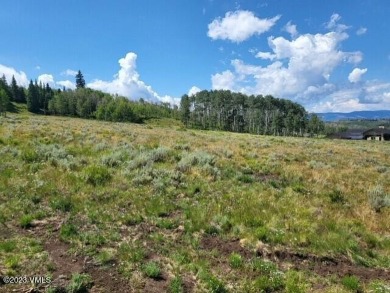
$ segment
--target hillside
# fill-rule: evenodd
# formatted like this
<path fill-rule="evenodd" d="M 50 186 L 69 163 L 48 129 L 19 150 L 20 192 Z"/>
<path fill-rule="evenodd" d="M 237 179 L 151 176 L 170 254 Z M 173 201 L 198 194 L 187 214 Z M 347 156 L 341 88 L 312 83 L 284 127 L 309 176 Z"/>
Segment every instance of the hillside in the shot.
<path fill-rule="evenodd" d="M 379 110 L 377 111 L 355 111 L 347 113 L 337 112 L 321 113 L 317 113 L 317 115 L 323 119 L 325 121 L 329 122 L 333 122 L 343 120 L 371 120 L 390 119 L 390 110 Z"/>
<path fill-rule="evenodd" d="M 182 125 L 157 120 L 145 125 L 37 115 L 22 112 L 8 114 L 0 122 L 0 276 L 46 276 L 48 282 L 35 286 L 34 292 L 334 292 L 368 291 L 373 292 L 388 292 L 390 284 L 390 170 L 390 144 L 362 141 L 334 141 L 317 139 L 274 137 L 214 131 L 185 130 Z M 32 284 L 8 285 L 0 282 L 0 292 L 28 292 Z"/>

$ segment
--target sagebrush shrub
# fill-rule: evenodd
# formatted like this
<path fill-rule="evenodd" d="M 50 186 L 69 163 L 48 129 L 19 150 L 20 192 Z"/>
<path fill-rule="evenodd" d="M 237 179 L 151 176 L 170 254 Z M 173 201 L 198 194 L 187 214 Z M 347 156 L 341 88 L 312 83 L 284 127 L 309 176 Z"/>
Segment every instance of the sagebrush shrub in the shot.
<path fill-rule="evenodd" d="M 380 212 L 383 208 L 390 207 L 390 195 L 385 193 L 382 187 L 383 186 L 376 186 L 372 188 L 371 188 L 368 193 L 369 201 L 372 207 L 376 212 Z"/>

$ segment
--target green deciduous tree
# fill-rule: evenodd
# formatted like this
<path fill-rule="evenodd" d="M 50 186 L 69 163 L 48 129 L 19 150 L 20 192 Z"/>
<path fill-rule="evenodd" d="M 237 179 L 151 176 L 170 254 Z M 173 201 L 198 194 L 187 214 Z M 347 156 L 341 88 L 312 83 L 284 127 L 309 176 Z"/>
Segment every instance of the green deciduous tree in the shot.
<path fill-rule="evenodd" d="M 180 111 L 181 121 L 187 126 L 189 122 L 190 118 L 190 100 L 188 95 L 183 95 L 181 99 L 180 107 Z"/>

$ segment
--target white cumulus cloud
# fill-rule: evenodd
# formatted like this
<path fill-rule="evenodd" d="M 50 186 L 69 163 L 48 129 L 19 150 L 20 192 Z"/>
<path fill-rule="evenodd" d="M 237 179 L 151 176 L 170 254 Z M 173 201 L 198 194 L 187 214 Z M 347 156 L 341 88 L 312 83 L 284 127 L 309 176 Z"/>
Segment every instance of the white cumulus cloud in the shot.
<path fill-rule="evenodd" d="M 38 83 L 41 83 L 45 85 L 48 84 L 51 86 L 55 85 L 54 84 L 54 79 L 53 75 L 49 74 L 41 74 L 43 75 L 39 75 L 37 81 L 38 79 Z"/>
<path fill-rule="evenodd" d="M 65 89 L 76 89 L 76 87 L 75 83 L 69 80 L 64 80 L 56 82 L 56 84 L 62 87 L 65 87 Z"/>
<path fill-rule="evenodd" d="M 330 32 L 325 34 L 304 34 L 293 40 L 288 40 L 282 37 L 270 37 L 268 43 L 273 52 L 258 52 L 255 56 L 264 59 L 269 59 L 272 63 L 267 66 L 262 66 L 247 64 L 238 59 L 232 60 L 231 63 L 235 72 L 227 71 L 212 76 L 212 84 L 215 89 L 221 88 L 234 89 L 245 87 L 251 93 L 271 94 L 279 96 L 289 96 L 304 92 L 310 86 L 320 86 L 328 82 L 333 71 L 339 66 L 345 62 L 353 63 L 360 60 L 362 54 L 359 52 L 346 52 L 339 50 L 340 44 L 344 38 L 338 33 L 334 32 Z"/>
<path fill-rule="evenodd" d="M 354 68 L 350 74 L 349 74 L 348 78 L 351 83 L 356 83 L 360 81 L 362 76 L 367 72 L 367 68 L 362 69 L 358 68 Z"/>
<path fill-rule="evenodd" d="M 364 35 L 367 31 L 367 28 L 363 27 L 359 28 L 356 32 L 356 34 L 360 36 L 360 35 Z"/>
<path fill-rule="evenodd" d="M 235 84 L 236 83 L 234 74 L 229 70 L 226 70 L 226 71 L 212 75 L 211 80 L 212 78 L 212 88 L 216 90 L 222 89 L 229 90 L 234 90 Z"/>
<path fill-rule="evenodd" d="M 141 98 L 153 102 L 168 102 L 174 104 L 179 104 L 180 99 L 167 96 L 161 96 L 154 91 L 151 86 L 142 81 L 136 69 L 136 65 L 137 55 L 132 52 L 128 52 L 124 58 L 119 59 L 120 68 L 118 73 L 114 75 L 114 79 L 110 81 L 95 80 L 87 84 L 88 87 L 113 94 L 117 94 L 136 100 Z"/>
<path fill-rule="evenodd" d="M 70 76 L 76 76 L 78 72 L 74 70 L 70 69 L 68 69 L 66 70 L 61 73 L 61 75 Z"/>
<path fill-rule="evenodd" d="M 188 96 L 191 96 L 196 94 L 202 90 L 200 88 L 196 86 L 192 86 L 188 92 Z"/>
<path fill-rule="evenodd" d="M 256 34 L 259 35 L 266 32 L 271 29 L 280 18 L 280 15 L 274 17 L 269 19 L 261 19 L 255 16 L 253 12 L 249 11 L 242 10 L 238 10 L 233 12 L 227 12 L 224 18 L 217 18 L 212 21 L 208 26 L 208 36 L 215 40 L 217 39 L 228 40 L 239 43 L 247 39 Z"/>
<path fill-rule="evenodd" d="M 283 29 L 290 34 L 292 38 L 295 38 L 298 34 L 297 28 L 296 25 L 292 24 L 290 20 Z"/>
<path fill-rule="evenodd" d="M 339 67 L 349 65 L 355 67 L 364 59 L 361 51 L 342 51 L 342 43 L 350 37 L 345 30 L 349 27 L 339 23 L 341 17 L 334 13 L 327 25 L 330 30 L 324 33 L 300 34 L 290 40 L 280 36 L 268 37 L 269 52 L 258 51 L 255 57 L 270 61 L 268 65 L 252 64 L 239 59 L 232 59 L 230 65 L 232 67 L 211 75 L 212 89 L 227 89 L 248 94 L 260 94 L 265 95 L 270 94 L 277 97 L 288 98 L 303 104 L 310 111 L 326 110 L 328 111 L 369 109 L 376 109 L 380 105 L 387 109 L 385 93 L 390 91 L 387 83 L 382 84 L 363 82 L 359 82 L 368 69 L 352 68 L 349 77 L 350 83 L 336 83 L 332 78 Z M 290 27 L 292 34 L 295 31 Z"/>
<path fill-rule="evenodd" d="M 335 13 L 333 13 L 329 21 L 326 25 L 326 28 L 340 32 L 345 30 L 349 28 L 350 27 L 344 24 L 340 24 L 339 21 L 341 20 L 341 16 L 339 14 Z"/>
<path fill-rule="evenodd" d="M 14 76 L 16 81 L 19 86 L 22 86 L 27 87 L 29 83 L 26 73 L 22 71 L 18 71 L 11 67 L 10 67 L 0 64 L 0 77 L 5 76 L 8 83 L 10 84 L 12 80 L 12 76 Z"/>
<path fill-rule="evenodd" d="M 255 57 L 263 59 L 268 59 L 272 61 L 273 60 L 276 58 L 276 55 L 269 52 L 260 52 L 262 51 L 258 52 L 255 56 Z"/>

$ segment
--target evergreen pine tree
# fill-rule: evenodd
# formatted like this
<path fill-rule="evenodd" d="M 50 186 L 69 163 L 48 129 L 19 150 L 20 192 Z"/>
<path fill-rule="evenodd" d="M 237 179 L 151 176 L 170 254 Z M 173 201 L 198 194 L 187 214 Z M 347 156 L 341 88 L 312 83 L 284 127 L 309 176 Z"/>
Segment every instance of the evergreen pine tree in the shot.
<path fill-rule="evenodd" d="M 11 84 L 11 101 L 19 102 L 20 99 L 19 96 L 20 95 L 19 88 L 18 86 L 15 78 L 13 74 Z"/>
<path fill-rule="evenodd" d="M 0 115 L 3 114 L 5 118 L 9 102 L 9 97 L 5 90 L 0 88 Z"/>
<path fill-rule="evenodd" d="M 80 70 L 79 70 L 77 74 L 76 75 L 76 87 L 77 89 L 81 88 L 85 88 L 85 81 L 83 76 Z"/>
<path fill-rule="evenodd" d="M 35 113 L 38 113 L 39 111 L 39 95 L 37 81 L 35 85 L 33 83 L 31 79 L 30 82 L 28 89 L 27 100 L 27 107 L 28 111 Z"/>
<path fill-rule="evenodd" d="M 3 89 L 6 93 L 8 97 L 11 97 L 11 91 L 6 79 L 5 75 L 4 76 L 4 73 L 0 79 L 0 89 Z"/>

